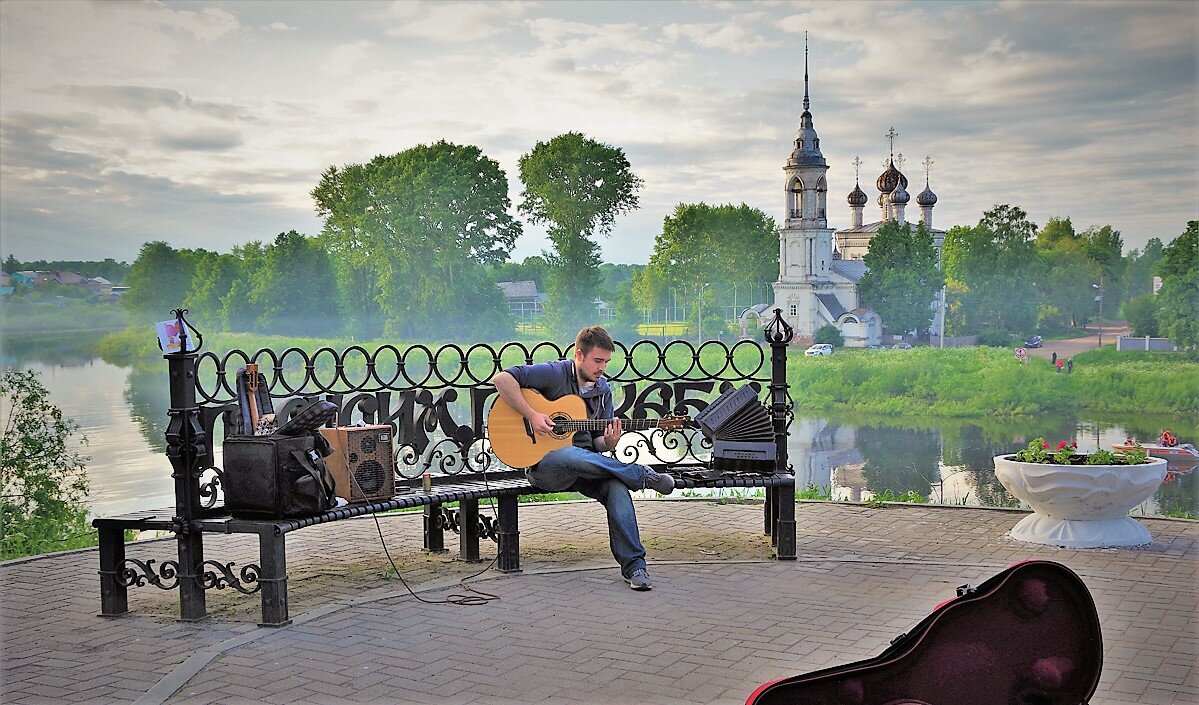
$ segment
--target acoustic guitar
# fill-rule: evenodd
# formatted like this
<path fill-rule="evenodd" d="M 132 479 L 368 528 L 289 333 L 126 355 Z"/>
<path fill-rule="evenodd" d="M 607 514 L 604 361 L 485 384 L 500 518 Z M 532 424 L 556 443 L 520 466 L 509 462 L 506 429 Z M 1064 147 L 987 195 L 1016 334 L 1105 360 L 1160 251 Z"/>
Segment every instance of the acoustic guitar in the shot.
<path fill-rule="evenodd" d="M 534 465 L 550 452 L 570 445 L 576 431 L 603 431 L 611 421 L 607 419 L 587 419 L 585 401 L 577 395 L 567 395 L 551 402 L 534 390 L 522 389 L 522 394 L 533 409 L 549 416 L 554 422 L 553 434 L 536 434 L 527 420 L 501 397 L 497 398 L 488 414 L 487 431 L 493 450 L 500 461 L 512 468 L 526 468 Z M 622 430 L 631 431 L 654 429 L 671 430 L 681 428 L 689 418 L 685 416 L 668 416 L 660 419 L 621 419 Z"/>

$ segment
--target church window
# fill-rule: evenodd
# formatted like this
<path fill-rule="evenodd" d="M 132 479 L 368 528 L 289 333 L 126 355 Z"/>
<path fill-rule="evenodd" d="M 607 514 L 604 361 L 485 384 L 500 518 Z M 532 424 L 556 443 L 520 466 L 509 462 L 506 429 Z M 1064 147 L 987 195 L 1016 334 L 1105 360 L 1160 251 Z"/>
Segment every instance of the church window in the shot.
<path fill-rule="evenodd" d="M 852 316 L 847 316 L 843 321 L 843 323 L 848 324 L 856 324 L 860 322 Z"/>
<path fill-rule="evenodd" d="M 789 309 L 789 311 L 790 315 L 794 316 L 798 314 L 797 305 L 795 304 L 790 304 Z"/>

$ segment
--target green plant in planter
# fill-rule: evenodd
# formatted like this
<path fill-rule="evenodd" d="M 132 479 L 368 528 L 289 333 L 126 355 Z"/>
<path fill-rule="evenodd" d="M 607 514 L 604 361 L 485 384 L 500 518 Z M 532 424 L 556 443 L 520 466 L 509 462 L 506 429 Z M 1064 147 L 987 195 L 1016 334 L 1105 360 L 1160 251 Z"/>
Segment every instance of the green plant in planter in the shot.
<path fill-rule="evenodd" d="M 1021 450 L 1014 454 L 1012 459 L 1019 462 L 1064 465 L 1135 465 L 1149 462 L 1146 451 L 1139 444 L 1135 444 L 1132 450 L 1122 453 L 1116 453 L 1101 449 L 1089 454 L 1076 454 L 1077 442 L 1060 441 L 1055 448 L 1042 438 L 1038 437 L 1029 443 L 1027 448 Z"/>

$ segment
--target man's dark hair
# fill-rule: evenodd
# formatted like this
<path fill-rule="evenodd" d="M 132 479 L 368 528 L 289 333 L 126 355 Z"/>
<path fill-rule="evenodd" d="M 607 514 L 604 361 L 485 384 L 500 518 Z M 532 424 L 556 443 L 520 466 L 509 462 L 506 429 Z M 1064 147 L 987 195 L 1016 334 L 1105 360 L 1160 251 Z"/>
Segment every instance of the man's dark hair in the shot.
<path fill-rule="evenodd" d="M 582 329 L 577 335 L 575 341 L 575 348 L 586 356 L 593 348 L 598 347 L 611 352 L 615 352 L 615 345 L 611 337 L 605 329 L 599 326 L 593 326 Z"/>

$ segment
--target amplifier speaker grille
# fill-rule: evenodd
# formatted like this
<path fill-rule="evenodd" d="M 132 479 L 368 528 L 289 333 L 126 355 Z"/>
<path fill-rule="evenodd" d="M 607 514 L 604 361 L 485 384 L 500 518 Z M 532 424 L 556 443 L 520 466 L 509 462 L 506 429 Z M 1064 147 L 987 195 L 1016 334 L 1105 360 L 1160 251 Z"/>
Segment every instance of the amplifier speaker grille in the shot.
<path fill-rule="evenodd" d="M 319 430 L 335 451 L 324 460 L 335 481 L 337 496 L 345 497 L 350 503 L 391 499 L 395 494 L 394 459 L 392 451 L 392 430 L 388 424 L 351 427 L 323 428 Z"/>

